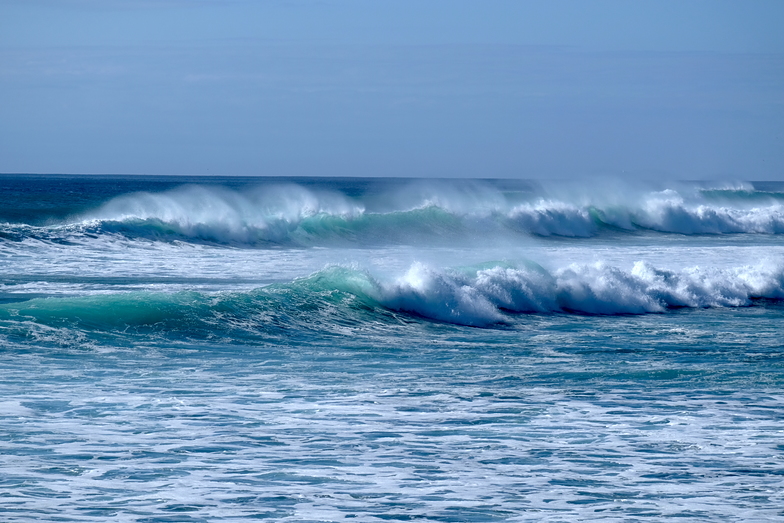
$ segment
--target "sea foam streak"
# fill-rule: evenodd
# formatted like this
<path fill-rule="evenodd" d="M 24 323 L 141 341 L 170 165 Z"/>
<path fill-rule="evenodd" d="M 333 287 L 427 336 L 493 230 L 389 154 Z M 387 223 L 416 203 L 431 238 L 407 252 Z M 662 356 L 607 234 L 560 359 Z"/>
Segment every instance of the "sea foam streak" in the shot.
<path fill-rule="evenodd" d="M 176 293 L 139 292 L 66 298 L 35 299 L 24 302 L 0 305 L 0 320 L 25 320 L 52 326 L 75 325 L 82 329 L 104 331 L 134 329 L 189 332 L 244 331 L 259 334 L 292 330 L 325 332 L 337 326 L 358 325 L 371 321 L 396 322 L 389 310 L 452 324 L 485 327 L 497 324 L 514 324 L 519 313 L 631 314 L 660 313 L 672 308 L 738 307 L 751 305 L 754 298 L 784 299 L 784 265 L 771 263 L 727 269 L 704 269 L 697 267 L 679 271 L 666 270 L 638 261 L 629 272 L 601 263 L 572 265 L 550 272 L 533 263 L 520 265 L 490 264 L 480 268 L 438 269 L 419 263 L 414 263 L 405 274 L 390 280 L 377 279 L 364 270 L 334 266 L 288 284 L 275 284 L 249 292 L 206 294 L 192 291 Z"/>

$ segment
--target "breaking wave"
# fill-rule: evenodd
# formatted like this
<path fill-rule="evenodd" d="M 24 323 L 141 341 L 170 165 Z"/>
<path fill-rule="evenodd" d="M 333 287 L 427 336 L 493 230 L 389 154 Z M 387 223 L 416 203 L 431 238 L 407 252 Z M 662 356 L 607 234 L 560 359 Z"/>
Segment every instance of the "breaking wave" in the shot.
<path fill-rule="evenodd" d="M 642 231 L 683 234 L 784 234 L 784 198 L 781 193 L 752 190 L 748 188 L 697 190 L 693 188 L 652 191 L 626 191 L 608 194 L 565 193 L 551 190 L 506 191 L 488 186 L 463 191 L 449 190 L 442 186 L 377 195 L 375 199 L 349 196 L 340 192 L 315 191 L 296 185 L 266 186 L 240 191 L 223 187 L 195 185 L 157 193 L 133 193 L 114 198 L 93 211 L 66 222 L 40 226 L 7 223 L 0 226 L 0 239 L 15 241 L 31 238 L 49 241 L 64 241 L 102 234 L 159 241 L 183 241 L 259 247 L 272 246 L 311 246 L 334 242 L 357 244 L 389 243 L 498 237 L 522 235 L 573 237 L 591 237 L 607 233 L 633 233 Z"/>
<path fill-rule="evenodd" d="M 657 268 L 645 262 L 636 262 L 631 272 L 601 263 L 586 265 L 574 264 L 551 273 L 534 264 L 523 267 L 513 267 L 498 265 L 469 272 L 439 271 L 417 263 L 403 276 L 393 283 L 377 287 L 378 301 L 391 309 L 410 312 L 427 318 L 464 325 L 481 326 L 512 321 L 510 315 L 524 313 L 632 314 L 660 313 L 673 308 L 739 307 L 751 305 L 755 298 L 784 299 L 784 266 L 765 265 L 727 270 L 693 268 L 681 272 Z"/>
<path fill-rule="evenodd" d="M 663 313 L 674 308 L 742 307 L 752 305 L 756 299 L 784 300 L 784 265 L 771 263 L 727 269 L 695 268 L 676 271 L 659 268 L 639 261 L 629 271 L 602 263 L 570 265 L 550 272 L 531 262 L 519 266 L 493 262 L 480 267 L 441 270 L 417 262 L 396 279 L 382 279 L 355 268 L 333 266 L 286 284 L 274 284 L 248 292 L 203 293 L 192 291 L 175 293 L 139 292 L 72 297 L 38 298 L 16 303 L 0 304 L 0 331 L 29 337 L 30 325 L 75 328 L 82 331 L 135 333 L 148 332 L 177 332 L 203 338 L 226 338 L 280 335 L 317 331 L 323 334 L 345 334 L 346 328 L 375 328 L 379 325 L 396 325 L 421 319 L 475 327 L 519 324 L 530 313 L 605 315 Z"/>

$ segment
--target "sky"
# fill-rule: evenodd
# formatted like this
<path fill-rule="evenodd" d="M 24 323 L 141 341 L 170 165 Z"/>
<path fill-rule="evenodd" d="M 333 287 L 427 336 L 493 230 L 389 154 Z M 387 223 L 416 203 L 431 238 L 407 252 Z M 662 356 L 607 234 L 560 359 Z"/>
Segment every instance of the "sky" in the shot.
<path fill-rule="evenodd" d="M 159 174 L 283 176 L 383 176 L 559 179 L 601 175 L 643 178 L 784 180 L 784 5 L 783 1 L 663 0 L 515 0 L 373 0 L 0 0 L 0 173 Z"/>

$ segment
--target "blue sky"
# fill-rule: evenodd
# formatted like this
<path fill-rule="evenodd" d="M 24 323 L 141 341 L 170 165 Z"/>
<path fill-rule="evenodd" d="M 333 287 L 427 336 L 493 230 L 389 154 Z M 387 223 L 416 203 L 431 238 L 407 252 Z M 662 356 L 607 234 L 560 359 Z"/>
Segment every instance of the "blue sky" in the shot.
<path fill-rule="evenodd" d="M 784 30 L 784 2 L 666 1 L 440 1 L 58 0 L 0 1 L 0 172 L 468 177 L 566 178 L 600 174 L 633 177 L 784 179 Z"/>

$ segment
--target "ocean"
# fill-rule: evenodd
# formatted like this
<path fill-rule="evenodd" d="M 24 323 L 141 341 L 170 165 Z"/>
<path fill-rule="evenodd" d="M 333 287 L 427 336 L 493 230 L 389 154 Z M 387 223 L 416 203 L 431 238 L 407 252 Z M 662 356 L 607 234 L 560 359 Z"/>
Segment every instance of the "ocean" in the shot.
<path fill-rule="evenodd" d="M 0 182 L 0 513 L 1 521 L 199 522 L 264 520 L 290 522 L 343 521 L 652 521 L 683 517 L 693 521 L 776 521 L 784 518 L 784 183 L 576 181 L 458 180 L 21 175 L 1 175 Z"/>

